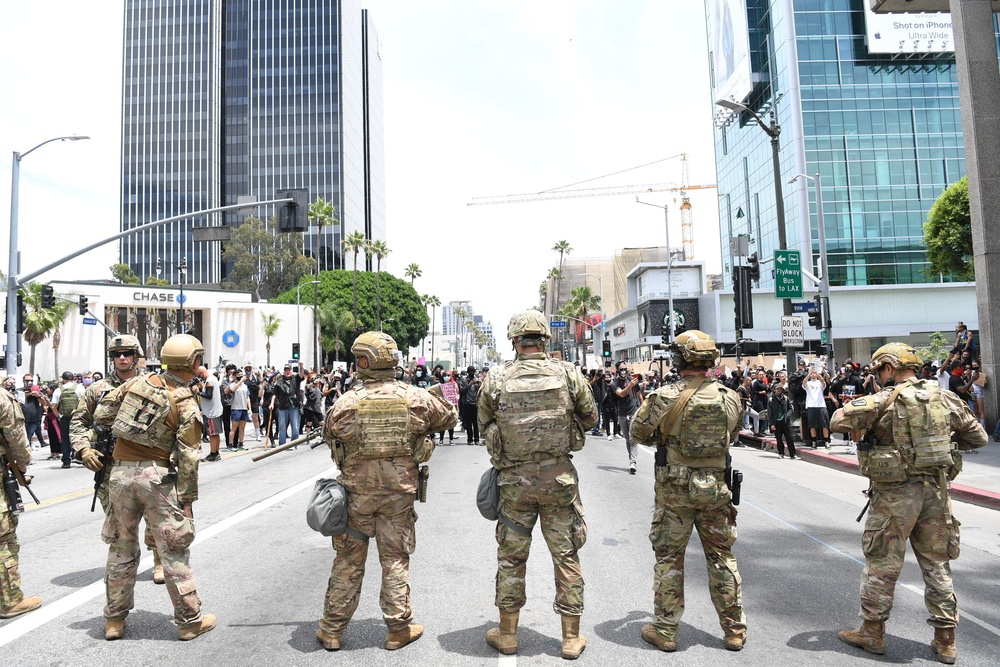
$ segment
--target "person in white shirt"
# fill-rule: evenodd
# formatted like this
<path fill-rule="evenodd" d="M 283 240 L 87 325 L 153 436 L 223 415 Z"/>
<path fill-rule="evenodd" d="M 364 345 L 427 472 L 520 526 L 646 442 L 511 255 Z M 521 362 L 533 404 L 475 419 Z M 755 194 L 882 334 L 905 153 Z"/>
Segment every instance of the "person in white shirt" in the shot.
<path fill-rule="evenodd" d="M 204 419 L 205 431 L 209 437 L 210 447 L 210 453 L 202 461 L 209 462 L 218 461 L 222 457 L 219 453 L 220 441 L 220 435 L 223 431 L 222 420 L 223 408 L 221 398 L 221 391 L 216 377 L 206 369 L 203 365 L 198 371 L 198 375 L 201 381 L 193 390 L 197 392 L 201 400 L 201 407 Z"/>
<path fill-rule="evenodd" d="M 829 415 L 825 404 L 824 393 L 826 382 L 817 368 L 812 368 L 803 383 L 803 387 L 806 392 L 806 416 L 809 424 L 810 444 L 815 449 L 820 441 L 824 442 L 826 449 L 830 447 Z"/>

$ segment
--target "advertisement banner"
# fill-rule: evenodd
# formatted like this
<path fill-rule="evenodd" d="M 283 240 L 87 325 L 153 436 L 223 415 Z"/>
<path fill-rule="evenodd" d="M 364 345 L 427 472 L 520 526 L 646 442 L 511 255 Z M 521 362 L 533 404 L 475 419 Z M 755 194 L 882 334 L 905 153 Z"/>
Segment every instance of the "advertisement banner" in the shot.
<path fill-rule="evenodd" d="M 865 2 L 866 38 L 869 52 L 873 54 L 908 54 L 950 52 L 954 52 L 954 43 L 951 14 L 947 12 L 930 13 L 877 14 L 870 8 L 869 3 Z"/>
<path fill-rule="evenodd" d="M 741 103 L 750 94 L 752 86 L 746 4 L 745 0 L 708 0 L 709 45 L 713 68 L 713 94 L 715 99 L 731 99 Z"/>

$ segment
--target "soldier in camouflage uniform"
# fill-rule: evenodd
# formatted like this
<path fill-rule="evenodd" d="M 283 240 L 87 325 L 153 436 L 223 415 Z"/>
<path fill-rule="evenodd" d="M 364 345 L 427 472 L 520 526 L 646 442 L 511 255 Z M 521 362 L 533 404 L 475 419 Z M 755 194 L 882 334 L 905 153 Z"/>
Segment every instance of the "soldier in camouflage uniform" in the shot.
<path fill-rule="evenodd" d="M 160 357 L 167 370 L 161 375 L 150 374 L 133 378 L 106 395 L 96 409 L 95 423 L 111 430 L 116 439 L 108 488 L 109 502 L 101 538 L 110 546 L 105 577 L 107 603 L 104 611 L 106 640 L 120 639 L 123 635 L 126 617 L 134 605 L 133 591 L 139 562 L 138 525 L 143 517 L 152 529 L 163 566 L 167 590 L 174 608 L 174 619 L 179 628 L 179 640 L 190 640 L 214 628 L 217 619 L 211 614 L 202 614 L 196 583 L 189 562 L 189 547 L 195 536 L 192 505 L 198 496 L 198 467 L 202 428 L 199 408 L 188 386 L 201 362 L 205 350 L 199 340 L 187 334 L 178 334 L 165 341 Z M 99 461 L 101 455 L 91 450 Z"/>
<path fill-rule="evenodd" d="M 957 657 L 955 630 L 958 620 L 957 602 L 953 588 L 950 561 L 959 555 L 959 521 L 953 517 L 947 482 L 961 470 L 961 450 L 973 450 L 987 444 L 987 434 L 966 405 L 955 393 L 941 390 L 937 381 L 916 378 L 923 364 L 912 348 L 904 343 L 889 343 L 876 350 L 870 366 L 885 390 L 878 394 L 854 399 L 834 414 L 831 424 L 832 431 L 849 432 L 858 444 L 858 455 L 862 473 L 871 479 L 871 505 L 862 542 L 866 563 L 861 579 L 861 628 L 839 632 L 840 640 L 875 654 L 885 653 L 884 630 L 891 610 L 895 585 L 903 565 L 907 540 L 911 543 L 925 582 L 925 603 L 935 635 L 931 645 L 941 663 L 953 664 Z"/>
<path fill-rule="evenodd" d="M 724 647 L 732 651 L 740 651 L 745 643 L 747 630 L 741 594 L 741 579 L 732 549 L 737 537 L 736 513 L 725 477 L 729 445 L 737 435 L 741 419 L 741 401 L 736 393 L 706 378 L 706 371 L 714 366 L 719 354 L 713 341 L 701 331 L 691 330 L 678 335 L 671 349 L 672 368 L 680 373 L 680 381 L 660 388 L 647 397 L 631 422 L 631 438 L 641 444 L 658 447 L 655 471 L 655 506 L 650 538 L 655 555 L 654 576 L 654 623 L 642 627 L 642 639 L 669 653 L 677 649 L 678 626 L 684 610 L 684 557 L 693 527 L 697 529 L 707 561 L 710 594 L 724 632 Z"/>
<path fill-rule="evenodd" d="M 93 418 L 98 404 L 105 395 L 138 374 L 138 366 L 140 359 L 144 357 L 141 346 L 137 338 L 131 335 L 117 335 L 111 339 L 107 348 L 113 371 L 107 377 L 87 387 L 83 397 L 70 419 L 70 440 L 77 460 L 82 462 L 86 467 L 96 473 L 104 466 L 93 445 L 99 440 Z M 152 532 L 147 522 L 145 534 L 145 544 L 152 553 L 154 560 L 153 582 L 157 584 L 164 584 L 163 568 L 156 550 Z M 103 509 L 107 512 L 107 489 L 110 475 L 106 474 L 97 495 Z"/>
<path fill-rule="evenodd" d="M 25 597 L 20 587 L 19 564 L 19 544 L 16 534 L 18 519 L 17 514 L 10 512 L 5 497 L 0 489 L 0 618 L 11 618 L 37 609 L 43 601 L 40 597 Z M 17 465 L 23 473 L 31 457 L 21 407 L 10 392 L 0 390 L 0 450 L 12 465 Z"/>
<path fill-rule="evenodd" d="M 374 535 L 382 568 L 380 604 L 388 630 L 385 649 L 396 650 L 418 639 L 423 633 L 422 625 L 410 623 L 413 617 L 410 598 L 409 559 L 415 548 L 415 502 L 418 485 L 418 465 L 431 457 L 434 442 L 424 436 L 455 427 L 457 410 L 439 394 L 396 380 L 397 344 L 388 334 L 368 331 L 355 340 L 351 349 L 355 356 L 361 383 L 339 398 L 325 417 L 323 435 L 342 474 L 341 481 L 348 494 L 348 531 L 332 538 L 336 552 L 317 636 L 327 650 L 340 650 L 341 638 L 358 605 L 370 539 Z"/>
<path fill-rule="evenodd" d="M 526 603 L 525 576 L 534 525 L 540 516 L 543 534 L 555 568 L 555 612 L 562 617 L 562 658 L 575 660 L 585 648 L 586 640 L 578 631 L 584 604 L 584 584 L 578 552 L 587 539 L 584 512 L 578 489 L 578 477 L 570 455 L 584 446 L 585 433 L 599 419 L 595 402 L 587 382 L 574 365 L 547 357 L 544 346 L 550 336 L 547 319 L 536 309 L 513 314 L 506 333 L 517 353 L 516 360 L 491 368 L 483 383 L 478 400 L 478 423 L 494 467 L 499 470 L 499 520 L 496 529 L 498 569 L 496 580 L 496 604 L 500 612 L 500 625 L 487 632 L 487 642 L 502 654 L 516 654 L 519 611 Z"/>

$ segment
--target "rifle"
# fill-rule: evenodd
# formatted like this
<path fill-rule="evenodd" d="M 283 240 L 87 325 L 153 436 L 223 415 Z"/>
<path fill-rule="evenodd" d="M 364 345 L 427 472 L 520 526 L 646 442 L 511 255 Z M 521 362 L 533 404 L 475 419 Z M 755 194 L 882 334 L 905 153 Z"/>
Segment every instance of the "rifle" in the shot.
<path fill-rule="evenodd" d="M 305 443 L 322 435 L 322 428 L 315 428 L 296 439 L 272 449 L 260 453 L 252 457 L 252 461 L 256 462 L 263 459 Z M 314 449 L 324 443 L 321 438 L 318 441 L 310 444 L 310 448 Z"/>
<path fill-rule="evenodd" d="M 36 503 L 41 503 L 30 487 L 31 477 L 25 477 L 19 468 L 4 454 L 0 454 L 0 461 L 3 467 L 3 488 L 8 508 L 11 513 L 20 513 L 24 511 L 23 502 L 19 491 L 19 487 L 25 488 Z"/>
<path fill-rule="evenodd" d="M 96 442 L 93 448 L 102 455 L 102 466 L 100 470 L 94 473 L 94 494 L 90 511 L 94 513 L 95 509 L 99 490 L 103 484 L 111 464 L 114 445 L 116 439 L 110 430 L 95 424 L 94 428 L 98 437 Z"/>

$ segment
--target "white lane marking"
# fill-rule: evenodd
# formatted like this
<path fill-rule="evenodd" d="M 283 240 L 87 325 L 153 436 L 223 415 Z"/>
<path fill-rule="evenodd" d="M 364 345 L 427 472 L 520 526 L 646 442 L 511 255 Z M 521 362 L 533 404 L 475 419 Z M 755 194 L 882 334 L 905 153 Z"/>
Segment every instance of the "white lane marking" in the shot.
<path fill-rule="evenodd" d="M 815 541 L 842 556 L 864 567 L 865 562 L 827 543 L 804 530 L 765 510 L 746 501 L 746 505 L 756 510 Z M 960 618 L 967 619 L 979 625 L 996 636 L 1000 636 L 1000 629 L 960 608 L 959 613 Z M 914 585 L 898 581 L 896 585 L 924 597 L 924 590 Z"/>
<path fill-rule="evenodd" d="M 105 585 L 103 581 L 98 581 L 20 618 L 0 629 L 0 648 L 5 645 L 105 593 Z M 311 487 L 318 479 L 331 476 L 336 473 L 336 468 L 332 467 L 325 471 L 244 509 L 229 517 L 198 532 L 197 536 L 193 544 L 209 539 L 307 488 Z M 152 556 L 140 560 L 138 573 L 144 572 L 152 567 Z"/>
<path fill-rule="evenodd" d="M 517 662 L 517 658 L 516 654 L 506 655 L 500 654 L 498 660 L 498 667 L 516 667 Z"/>

